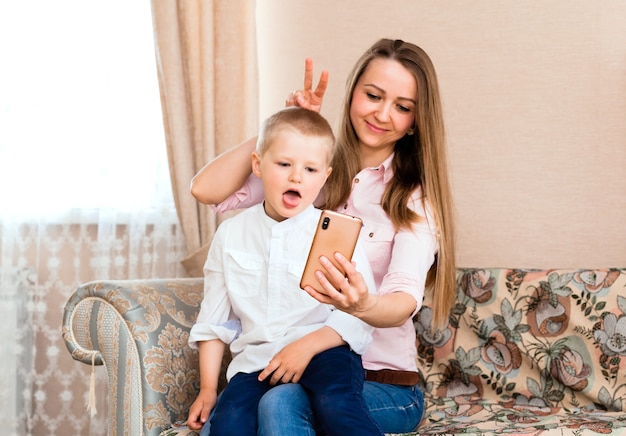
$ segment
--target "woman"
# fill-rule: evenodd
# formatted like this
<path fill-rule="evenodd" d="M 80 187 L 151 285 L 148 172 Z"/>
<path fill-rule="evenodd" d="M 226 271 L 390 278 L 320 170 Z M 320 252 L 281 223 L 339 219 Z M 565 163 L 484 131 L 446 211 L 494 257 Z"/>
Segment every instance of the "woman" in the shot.
<path fill-rule="evenodd" d="M 431 60 L 423 50 L 413 44 L 398 40 L 381 39 L 365 52 L 356 64 L 348 80 L 340 129 L 337 135 L 337 152 L 332 163 L 333 170 L 316 205 L 363 218 L 364 224 L 361 234 L 366 252 L 374 273 L 378 294 L 370 295 L 361 280 L 347 281 L 327 259 L 321 259 L 331 277 L 331 282 L 318 275 L 324 294 L 307 287 L 313 297 L 354 315 L 375 327 L 372 344 L 363 357 L 363 365 L 367 369 L 364 397 L 372 417 L 386 434 L 412 431 L 419 425 L 423 411 L 423 396 L 417 384 L 415 333 L 411 317 L 420 309 L 425 289 L 433 292 L 433 328 L 445 327 L 455 292 L 455 261 L 451 198 L 446 162 L 443 118 L 436 74 Z M 192 181 L 192 194 L 199 200 L 223 210 L 245 207 L 262 199 L 258 182 L 250 177 L 249 163 L 255 140 L 249 140 L 206 165 Z M 296 384 L 285 384 L 269 391 L 259 404 L 259 434 L 314 434 L 315 420 L 304 389 Z M 286 105 L 296 104 L 319 112 L 328 77 L 324 71 L 316 90 L 312 91 L 312 64 L 307 60 L 304 89 L 291 94 Z M 350 275 L 355 268 L 340 254 L 335 255 Z M 279 354 L 271 361 L 289 359 L 288 350 Z M 290 381 L 280 375 L 272 374 L 273 381 Z M 270 361 L 265 376 L 274 366 Z"/>

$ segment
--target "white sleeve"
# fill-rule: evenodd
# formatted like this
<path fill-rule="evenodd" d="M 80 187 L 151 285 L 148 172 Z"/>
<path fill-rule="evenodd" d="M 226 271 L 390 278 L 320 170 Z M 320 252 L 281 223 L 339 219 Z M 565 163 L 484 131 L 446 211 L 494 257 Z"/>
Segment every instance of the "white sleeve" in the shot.
<path fill-rule="evenodd" d="M 218 339 L 227 344 L 233 341 L 239 334 L 239 321 L 232 316 L 231 305 L 225 285 L 222 256 L 221 233 L 218 228 L 204 266 L 204 296 L 198 317 L 190 332 L 188 343 L 193 348 L 197 348 L 197 342 Z"/>
<path fill-rule="evenodd" d="M 362 354 L 366 351 L 372 340 L 372 333 L 375 328 L 354 316 L 340 310 L 333 310 L 330 315 L 325 324 L 335 330 L 350 347 L 354 351 L 358 354 Z M 358 242 L 352 260 L 356 262 L 357 270 L 362 274 L 368 289 L 369 293 L 376 293 L 374 278 L 369 262 L 359 243 Z"/>

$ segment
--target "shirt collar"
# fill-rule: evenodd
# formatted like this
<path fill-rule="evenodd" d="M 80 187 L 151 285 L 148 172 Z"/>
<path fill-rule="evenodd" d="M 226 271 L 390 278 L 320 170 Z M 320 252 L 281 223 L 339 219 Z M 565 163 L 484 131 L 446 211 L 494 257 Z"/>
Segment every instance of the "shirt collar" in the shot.
<path fill-rule="evenodd" d="M 315 213 L 317 209 L 312 205 L 310 205 L 304 210 L 297 215 L 279 222 L 268 216 L 265 212 L 264 208 L 264 204 L 263 202 L 259 204 L 259 212 L 262 221 L 266 227 L 271 229 L 276 228 L 276 230 L 288 231 L 299 226 L 303 223 L 310 225 L 311 215 Z"/>
<path fill-rule="evenodd" d="M 395 153 L 393 152 L 377 167 L 368 167 L 369 170 L 383 170 L 383 183 L 386 184 L 392 179 L 394 174 L 392 166 L 393 158 Z"/>

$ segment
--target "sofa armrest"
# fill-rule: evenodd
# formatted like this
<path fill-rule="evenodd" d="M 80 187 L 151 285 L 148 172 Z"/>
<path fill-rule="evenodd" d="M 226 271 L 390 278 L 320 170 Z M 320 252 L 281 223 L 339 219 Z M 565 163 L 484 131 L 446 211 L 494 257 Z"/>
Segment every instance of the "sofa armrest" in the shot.
<path fill-rule="evenodd" d="M 157 435 L 176 421 L 185 420 L 190 406 L 195 399 L 199 388 L 198 353 L 187 345 L 189 332 L 196 319 L 203 296 L 203 279 L 156 279 L 149 280 L 95 281 L 79 286 L 66 303 L 63 320 L 62 335 L 68 349 L 74 359 L 84 363 L 106 365 L 108 380 L 108 420 L 109 435 Z"/>

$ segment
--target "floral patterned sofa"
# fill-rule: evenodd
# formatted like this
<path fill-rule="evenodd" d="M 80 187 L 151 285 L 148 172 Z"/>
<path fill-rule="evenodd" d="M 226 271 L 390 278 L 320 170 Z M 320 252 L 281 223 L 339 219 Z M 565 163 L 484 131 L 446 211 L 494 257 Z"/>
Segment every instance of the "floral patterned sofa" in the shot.
<path fill-rule="evenodd" d="M 458 269 L 457 299 L 447 330 L 430 334 L 431 311 L 428 299 L 415 320 L 417 346 L 427 407 L 424 418 L 415 435 L 467 434 L 484 435 L 504 434 L 537 435 L 626 434 L 626 269 L 588 270 L 467 269 Z M 66 303 L 63 324 L 63 337 L 73 359 L 89 364 L 106 364 L 108 377 L 108 428 L 111 435 L 196 434 L 174 426 L 183 421 L 200 385 L 196 353 L 187 346 L 188 333 L 198 311 L 203 292 L 202 279 L 159 280 L 99 281 L 80 286 Z"/>

